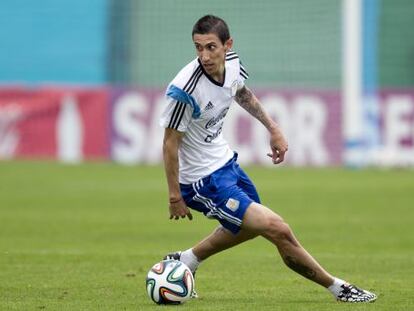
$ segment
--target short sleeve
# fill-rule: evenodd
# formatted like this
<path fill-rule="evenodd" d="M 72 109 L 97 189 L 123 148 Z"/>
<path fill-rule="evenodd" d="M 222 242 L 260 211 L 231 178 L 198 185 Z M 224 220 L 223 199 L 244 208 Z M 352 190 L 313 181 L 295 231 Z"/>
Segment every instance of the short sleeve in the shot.
<path fill-rule="evenodd" d="M 241 62 L 241 60 L 239 64 L 240 68 L 240 76 L 243 81 L 243 82 L 249 78 L 249 74 L 247 72 L 245 68 Z"/>
<path fill-rule="evenodd" d="M 245 68 L 241 62 L 240 60 L 239 62 L 239 74 L 237 82 L 238 82 L 237 89 L 238 90 L 242 89 L 245 85 L 245 79 L 246 81 L 249 77 L 249 75 L 247 72 Z"/>
<path fill-rule="evenodd" d="M 171 128 L 177 130 L 181 132 L 185 132 L 192 119 L 192 110 L 193 110 L 191 106 L 185 103 L 177 101 L 171 98 L 167 97 L 167 102 L 165 107 L 161 115 L 160 121 L 160 125 L 165 128 Z"/>

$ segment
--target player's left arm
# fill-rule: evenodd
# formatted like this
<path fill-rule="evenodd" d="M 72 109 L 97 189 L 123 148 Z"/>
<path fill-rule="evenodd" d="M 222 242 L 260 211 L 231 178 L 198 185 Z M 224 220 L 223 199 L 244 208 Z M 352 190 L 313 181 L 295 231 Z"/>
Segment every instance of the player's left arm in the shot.
<path fill-rule="evenodd" d="M 270 134 L 270 145 L 272 152 L 271 154 L 267 154 L 272 158 L 274 165 L 282 162 L 288 149 L 288 144 L 280 128 L 277 123 L 273 121 L 266 111 L 263 108 L 260 102 L 250 89 L 244 86 L 237 91 L 235 97 L 235 101 L 248 112 L 262 123 L 266 127 Z"/>

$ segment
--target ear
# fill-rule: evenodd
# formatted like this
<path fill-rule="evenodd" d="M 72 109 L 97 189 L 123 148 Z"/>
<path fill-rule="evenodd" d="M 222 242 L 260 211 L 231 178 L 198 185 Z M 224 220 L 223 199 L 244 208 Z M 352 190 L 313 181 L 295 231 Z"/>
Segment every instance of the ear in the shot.
<path fill-rule="evenodd" d="M 228 52 L 232 49 L 233 45 L 233 40 L 231 37 L 224 43 L 225 51 Z"/>

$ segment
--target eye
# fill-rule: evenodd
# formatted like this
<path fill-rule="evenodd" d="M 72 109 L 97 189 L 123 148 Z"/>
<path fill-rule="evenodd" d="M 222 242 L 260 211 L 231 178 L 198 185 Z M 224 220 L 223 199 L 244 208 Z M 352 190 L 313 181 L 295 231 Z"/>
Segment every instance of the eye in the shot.
<path fill-rule="evenodd" d="M 206 47 L 211 51 L 215 50 L 216 48 L 217 47 L 213 44 L 209 45 Z"/>

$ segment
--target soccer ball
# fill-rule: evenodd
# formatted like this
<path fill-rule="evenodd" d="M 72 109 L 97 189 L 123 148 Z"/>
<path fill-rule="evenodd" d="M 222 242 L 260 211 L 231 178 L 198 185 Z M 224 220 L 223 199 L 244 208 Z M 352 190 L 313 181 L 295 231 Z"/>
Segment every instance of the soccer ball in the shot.
<path fill-rule="evenodd" d="M 157 304 L 179 304 L 188 300 L 191 296 L 194 286 L 194 278 L 189 268 L 182 262 L 175 260 L 163 260 L 153 266 L 147 274 L 146 283 L 147 292 L 150 298 Z"/>

